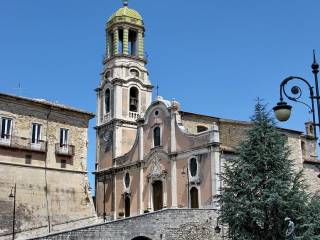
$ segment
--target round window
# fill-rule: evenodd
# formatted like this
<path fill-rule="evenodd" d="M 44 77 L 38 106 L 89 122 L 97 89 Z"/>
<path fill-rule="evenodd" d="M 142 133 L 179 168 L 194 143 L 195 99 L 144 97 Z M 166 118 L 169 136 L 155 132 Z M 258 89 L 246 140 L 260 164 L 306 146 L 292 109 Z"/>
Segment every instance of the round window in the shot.
<path fill-rule="evenodd" d="M 190 173 L 192 177 L 195 177 L 197 174 L 197 168 L 198 168 L 197 164 L 197 160 L 194 158 L 193 157 L 190 161 Z"/>
<path fill-rule="evenodd" d="M 159 111 L 157 109 L 155 112 L 156 117 L 157 116 L 159 115 Z"/>

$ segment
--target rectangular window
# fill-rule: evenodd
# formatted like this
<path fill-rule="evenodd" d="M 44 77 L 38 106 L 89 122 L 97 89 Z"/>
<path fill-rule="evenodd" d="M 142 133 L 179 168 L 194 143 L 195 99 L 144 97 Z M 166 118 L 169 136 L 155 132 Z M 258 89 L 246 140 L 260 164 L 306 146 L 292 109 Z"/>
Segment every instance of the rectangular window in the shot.
<path fill-rule="evenodd" d="M 67 148 L 68 146 L 68 140 L 69 130 L 67 129 L 61 128 L 60 131 L 60 147 L 62 147 Z"/>
<path fill-rule="evenodd" d="M 61 160 L 61 168 L 66 168 L 66 160 Z"/>
<path fill-rule="evenodd" d="M 3 139 L 10 139 L 11 135 L 12 119 L 6 118 L 2 118 L 1 121 L 1 129 L 0 138 Z"/>
<path fill-rule="evenodd" d="M 40 143 L 41 137 L 41 125 L 39 124 L 33 123 L 32 126 L 32 144 L 36 144 Z"/>

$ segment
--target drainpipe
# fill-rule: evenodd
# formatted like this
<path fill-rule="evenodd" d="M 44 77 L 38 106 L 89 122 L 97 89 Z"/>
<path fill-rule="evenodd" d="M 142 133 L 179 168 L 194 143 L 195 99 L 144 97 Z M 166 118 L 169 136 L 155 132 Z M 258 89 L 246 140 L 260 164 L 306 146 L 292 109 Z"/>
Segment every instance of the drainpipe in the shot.
<path fill-rule="evenodd" d="M 49 127 L 49 118 L 52 111 L 52 109 L 50 106 L 49 111 L 46 117 L 46 144 L 45 161 L 45 190 L 46 204 L 47 212 L 48 230 L 49 234 L 51 231 L 51 226 L 50 213 L 49 208 L 48 191 L 47 173 L 47 168 L 48 146 L 49 138 L 48 140 L 49 133 L 48 135 Z"/>

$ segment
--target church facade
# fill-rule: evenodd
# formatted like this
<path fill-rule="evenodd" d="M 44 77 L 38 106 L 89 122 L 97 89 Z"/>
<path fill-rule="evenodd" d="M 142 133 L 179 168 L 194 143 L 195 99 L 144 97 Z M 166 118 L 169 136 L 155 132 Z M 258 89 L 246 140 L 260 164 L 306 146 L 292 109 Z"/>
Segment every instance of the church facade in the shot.
<path fill-rule="evenodd" d="M 106 27 L 106 55 L 100 83 L 97 89 L 96 160 L 95 183 L 96 189 L 96 208 L 98 216 L 108 219 L 118 219 L 133 216 L 166 208 L 213 208 L 218 207 L 216 201 L 222 184 L 219 178 L 224 162 L 235 155 L 234 149 L 243 138 L 246 132 L 251 126 L 250 122 L 231 120 L 180 111 L 180 102 L 166 100 L 158 96 L 156 100 L 152 101 L 152 86 L 146 66 L 147 62 L 144 55 L 144 23 L 140 14 L 125 4 L 109 18 Z M 292 158 L 297 169 L 303 169 L 312 191 L 320 190 L 319 169 L 320 165 L 316 158 L 316 140 L 312 134 L 312 127 L 311 123 L 306 123 L 306 133 L 285 129 L 278 129 L 287 136 Z"/>

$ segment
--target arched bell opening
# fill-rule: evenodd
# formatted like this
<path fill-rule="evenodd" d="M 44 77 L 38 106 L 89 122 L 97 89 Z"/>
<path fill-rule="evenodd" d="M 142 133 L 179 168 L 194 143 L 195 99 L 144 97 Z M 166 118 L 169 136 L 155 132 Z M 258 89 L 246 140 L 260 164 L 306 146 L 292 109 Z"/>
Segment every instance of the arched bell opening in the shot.
<path fill-rule="evenodd" d="M 130 90 L 130 95 L 129 106 L 129 110 L 132 112 L 138 112 L 139 95 L 139 90 L 135 87 L 131 87 Z"/>

